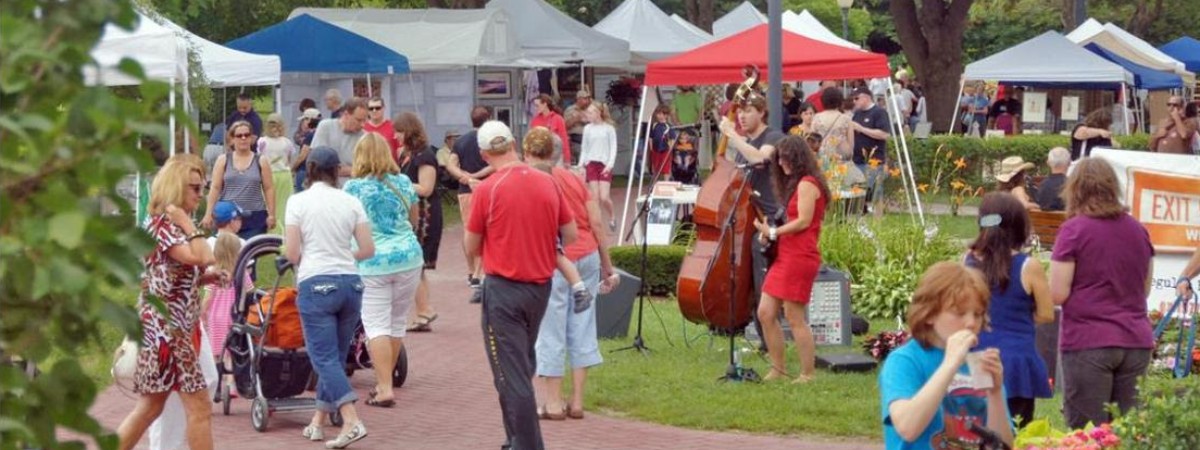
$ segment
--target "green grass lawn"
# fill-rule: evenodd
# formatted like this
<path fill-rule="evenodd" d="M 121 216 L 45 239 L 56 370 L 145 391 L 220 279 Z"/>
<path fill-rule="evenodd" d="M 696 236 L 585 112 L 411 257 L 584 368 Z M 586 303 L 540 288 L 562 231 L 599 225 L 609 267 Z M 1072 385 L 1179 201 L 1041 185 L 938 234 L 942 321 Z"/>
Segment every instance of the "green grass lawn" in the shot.
<path fill-rule="evenodd" d="M 600 341 L 605 363 L 589 373 L 587 406 L 612 415 L 682 427 L 710 430 L 727 430 L 786 435 L 817 435 L 862 440 L 880 440 L 882 436 L 877 378 L 878 370 L 860 374 L 843 374 L 819 370 L 814 381 L 797 386 L 788 382 L 752 383 L 726 383 L 717 381 L 728 365 L 728 338 L 708 336 L 706 327 L 685 321 L 673 300 L 658 299 L 647 304 L 643 335 L 652 352 L 646 357 L 634 351 L 612 352 L 630 344 L 636 328 L 636 316 L 628 338 Z M 743 364 L 764 376 L 769 370 L 768 362 L 750 350 L 754 347 L 740 336 L 734 346 L 741 351 Z M 1048 417 L 1055 426 L 1062 427 L 1061 398 L 1038 401 L 1037 418 Z M 818 353 L 859 352 L 862 338 L 856 336 L 854 347 L 819 347 Z M 897 326 L 893 320 L 872 321 L 871 334 Z M 794 350 L 788 347 L 789 372 L 799 371 Z"/>

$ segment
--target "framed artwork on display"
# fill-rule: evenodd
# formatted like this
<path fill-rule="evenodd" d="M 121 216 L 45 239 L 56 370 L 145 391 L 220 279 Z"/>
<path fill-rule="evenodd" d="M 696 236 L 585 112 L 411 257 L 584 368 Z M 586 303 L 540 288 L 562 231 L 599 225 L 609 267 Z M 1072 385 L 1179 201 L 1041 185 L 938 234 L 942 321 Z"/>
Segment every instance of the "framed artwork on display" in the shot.
<path fill-rule="evenodd" d="M 381 95 L 382 81 L 378 78 L 371 78 L 370 88 L 368 89 L 367 78 L 357 78 L 353 80 L 353 96 L 365 99 L 369 98 L 373 95 Z"/>
<path fill-rule="evenodd" d="M 479 99 L 507 99 L 511 98 L 513 94 L 512 77 L 510 72 L 479 72 L 476 77 L 476 97 Z"/>

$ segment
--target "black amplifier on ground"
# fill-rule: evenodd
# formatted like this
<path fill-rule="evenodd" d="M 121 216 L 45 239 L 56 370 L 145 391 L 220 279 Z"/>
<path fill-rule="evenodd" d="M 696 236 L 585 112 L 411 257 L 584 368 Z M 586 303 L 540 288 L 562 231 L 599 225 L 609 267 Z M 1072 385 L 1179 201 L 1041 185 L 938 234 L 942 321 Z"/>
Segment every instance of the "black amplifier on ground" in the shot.
<path fill-rule="evenodd" d="M 835 372 L 868 372 L 872 370 L 877 366 L 877 362 L 871 357 L 857 353 L 845 353 L 841 354 L 817 355 L 815 363 L 816 367 L 829 370 Z"/>

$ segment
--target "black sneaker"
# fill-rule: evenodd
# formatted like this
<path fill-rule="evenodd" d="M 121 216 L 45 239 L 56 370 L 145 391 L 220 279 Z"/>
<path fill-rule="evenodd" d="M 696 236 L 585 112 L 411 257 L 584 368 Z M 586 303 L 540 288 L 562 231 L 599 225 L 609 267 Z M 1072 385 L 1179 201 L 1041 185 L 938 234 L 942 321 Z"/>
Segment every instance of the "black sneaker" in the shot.
<path fill-rule="evenodd" d="M 573 291 L 572 296 L 574 300 L 574 307 L 573 309 L 575 313 L 580 313 L 586 310 L 590 307 L 592 300 L 592 296 L 589 290 L 583 289 L 585 290 Z"/>
<path fill-rule="evenodd" d="M 480 289 L 482 285 L 481 279 L 473 277 L 472 275 L 468 275 L 468 284 L 471 288 L 476 289 Z"/>
<path fill-rule="evenodd" d="M 478 304 L 482 303 L 482 290 L 478 288 L 473 289 L 473 293 L 471 299 L 470 297 L 469 303 Z"/>

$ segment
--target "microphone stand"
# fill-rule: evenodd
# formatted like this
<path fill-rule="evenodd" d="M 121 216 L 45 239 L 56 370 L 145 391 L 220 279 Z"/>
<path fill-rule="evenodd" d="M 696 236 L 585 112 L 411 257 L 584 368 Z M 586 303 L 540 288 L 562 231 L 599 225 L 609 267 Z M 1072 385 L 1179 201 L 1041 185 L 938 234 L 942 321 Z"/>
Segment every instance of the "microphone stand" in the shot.
<path fill-rule="evenodd" d="M 735 238 L 738 210 L 734 207 L 728 214 L 721 239 L 729 239 L 729 254 L 728 261 L 730 270 L 729 319 L 734 320 L 737 291 L 737 275 L 736 271 L 737 249 Z M 723 376 L 719 377 L 717 381 L 738 382 L 746 381 L 753 382 L 759 382 L 762 378 L 751 368 L 742 368 L 735 353 L 735 337 L 736 333 L 732 326 L 728 331 L 729 353 L 729 363 Z M 741 198 L 746 192 L 754 179 L 754 169 L 748 165 L 739 169 L 744 171 L 744 177 L 735 199 Z"/>
<path fill-rule="evenodd" d="M 648 220 L 646 220 L 651 204 L 651 196 L 647 195 L 640 208 L 634 222 L 635 226 L 640 220 L 642 225 L 642 238 L 640 260 L 640 269 L 641 285 L 638 297 L 637 329 L 633 342 L 628 346 L 612 350 L 613 352 L 636 349 L 644 355 L 650 352 L 650 348 L 646 346 L 643 338 L 644 306 L 650 285 L 646 280 L 648 268 Z M 654 177 L 649 185 L 652 193 L 653 187 L 661 177 L 664 166 L 670 162 L 672 158 L 666 158 L 659 167 L 652 168 Z M 625 240 L 629 239 L 634 231 L 632 226 L 629 233 L 625 236 Z M 673 147 L 674 139 L 670 139 L 669 147 Z M 646 148 L 649 152 L 654 150 Z M 650 155 L 646 154 L 647 160 Z"/>

